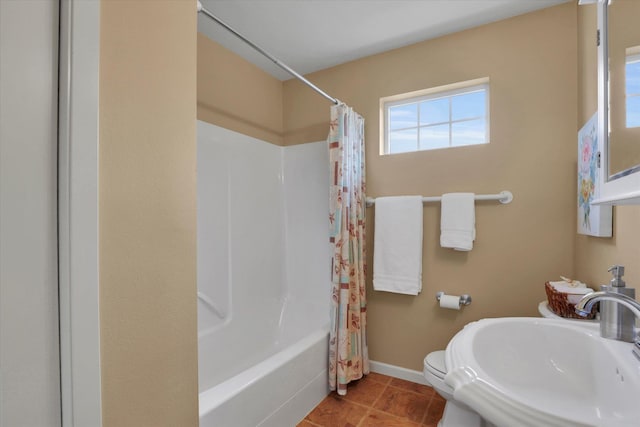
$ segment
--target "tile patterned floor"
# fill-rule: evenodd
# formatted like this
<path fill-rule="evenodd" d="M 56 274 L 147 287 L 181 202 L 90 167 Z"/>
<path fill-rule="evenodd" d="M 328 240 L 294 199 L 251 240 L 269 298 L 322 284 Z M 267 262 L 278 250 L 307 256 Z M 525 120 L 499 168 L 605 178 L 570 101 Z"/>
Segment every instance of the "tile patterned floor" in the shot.
<path fill-rule="evenodd" d="M 349 384 L 346 396 L 339 396 L 333 392 L 327 397 L 299 423 L 297 427 L 431 427 L 435 427 L 442 415 L 446 401 L 430 387 L 376 373 L 371 373 L 360 380 Z"/>

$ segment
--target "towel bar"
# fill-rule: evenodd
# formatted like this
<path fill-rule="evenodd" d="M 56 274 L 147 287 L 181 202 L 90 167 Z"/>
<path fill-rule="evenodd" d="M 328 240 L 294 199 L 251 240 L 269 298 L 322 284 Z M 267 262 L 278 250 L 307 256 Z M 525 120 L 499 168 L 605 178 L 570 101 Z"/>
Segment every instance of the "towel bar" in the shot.
<path fill-rule="evenodd" d="M 496 200 L 503 204 L 508 204 L 512 202 L 513 198 L 513 194 L 509 191 L 504 190 L 497 194 L 487 194 L 483 195 L 481 194 L 475 195 L 475 201 L 487 201 Z M 430 196 L 422 198 L 423 203 L 432 202 L 439 202 L 442 200 L 442 196 Z M 375 203 L 375 198 L 367 197 L 366 200 L 366 206 L 373 206 Z"/>

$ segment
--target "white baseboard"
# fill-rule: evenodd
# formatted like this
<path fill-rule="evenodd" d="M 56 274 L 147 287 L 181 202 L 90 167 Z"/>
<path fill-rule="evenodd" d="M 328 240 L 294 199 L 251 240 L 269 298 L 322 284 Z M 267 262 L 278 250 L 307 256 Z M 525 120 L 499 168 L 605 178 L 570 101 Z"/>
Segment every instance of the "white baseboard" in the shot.
<path fill-rule="evenodd" d="M 371 372 L 379 373 L 401 379 L 413 382 L 415 383 L 429 385 L 426 380 L 422 372 L 380 362 L 374 361 L 370 361 L 370 368 Z"/>

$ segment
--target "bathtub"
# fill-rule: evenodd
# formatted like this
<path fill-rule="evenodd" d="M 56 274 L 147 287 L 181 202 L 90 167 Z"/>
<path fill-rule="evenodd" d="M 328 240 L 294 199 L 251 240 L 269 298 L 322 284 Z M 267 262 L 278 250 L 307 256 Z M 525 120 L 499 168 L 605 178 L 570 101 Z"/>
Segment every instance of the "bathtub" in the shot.
<path fill-rule="evenodd" d="M 199 395 L 200 427 L 245 427 L 266 426 L 281 427 L 294 426 L 329 393 L 327 377 L 328 343 L 328 324 L 293 342 L 273 343 L 272 353 L 259 362 L 239 372 L 218 384 L 202 391 Z M 200 358 L 207 356 L 201 353 Z"/>
<path fill-rule="evenodd" d="M 293 427 L 328 394 L 327 376 L 331 257 L 327 235 L 328 225 L 328 153 L 324 142 L 287 147 L 276 146 L 206 123 L 198 122 L 198 345 L 199 410 L 201 427 Z"/>

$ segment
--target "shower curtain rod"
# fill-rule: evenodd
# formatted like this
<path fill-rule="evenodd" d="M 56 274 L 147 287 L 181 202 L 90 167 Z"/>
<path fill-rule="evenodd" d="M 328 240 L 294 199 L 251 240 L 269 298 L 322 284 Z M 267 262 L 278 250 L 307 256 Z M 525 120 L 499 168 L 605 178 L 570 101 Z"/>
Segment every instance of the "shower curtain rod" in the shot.
<path fill-rule="evenodd" d="M 278 59 L 248 39 L 202 6 L 201 1 L 197 1 L 197 11 L 203 14 L 213 20 L 244 42 L 276 64 L 278 66 L 290 74 L 298 79 L 324 97 L 337 105 L 341 102 L 332 97 Z"/>

